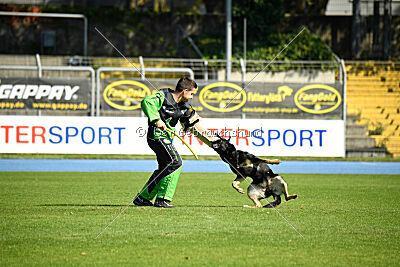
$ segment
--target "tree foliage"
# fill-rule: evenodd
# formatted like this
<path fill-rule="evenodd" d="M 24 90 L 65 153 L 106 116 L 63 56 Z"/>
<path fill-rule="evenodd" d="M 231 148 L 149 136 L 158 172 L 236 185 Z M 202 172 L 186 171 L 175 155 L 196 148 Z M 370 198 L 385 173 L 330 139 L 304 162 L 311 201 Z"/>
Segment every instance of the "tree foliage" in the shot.
<path fill-rule="evenodd" d="M 269 34 L 277 32 L 277 27 L 284 19 L 284 13 L 283 0 L 272 0 L 268 1 L 260 0 L 237 0 L 233 1 L 232 14 L 233 18 L 236 22 L 238 24 L 243 21 L 243 17 L 247 19 L 247 30 L 251 36 L 252 41 L 267 41 Z"/>
<path fill-rule="evenodd" d="M 300 31 L 301 27 L 291 28 L 287 24 L 285 18 L 285 9 L 287 6 L 287 1 L 281 0 L 271 0 L 267 1 L 261 0 L 236 0 L 232 2 L 233 32 L 233 59 L 244 58 L 243 49 L 244 45 L 243 38 L 243 19 L 246 18 L 247 24 L 247 40 L 246 44 L 247 48 L 246 58 L 257 60 L 269 60 L 274 58 L 276 54 L 286 46 Z M 307 29 L 297 38 L 287 48 L 278 59 L 283 60 L 332 60 L 333 54 L 317 35 L 313 34 Z M 225 58 L 225 36 L 197 36 L 196 41 L 207 58 Z"/>

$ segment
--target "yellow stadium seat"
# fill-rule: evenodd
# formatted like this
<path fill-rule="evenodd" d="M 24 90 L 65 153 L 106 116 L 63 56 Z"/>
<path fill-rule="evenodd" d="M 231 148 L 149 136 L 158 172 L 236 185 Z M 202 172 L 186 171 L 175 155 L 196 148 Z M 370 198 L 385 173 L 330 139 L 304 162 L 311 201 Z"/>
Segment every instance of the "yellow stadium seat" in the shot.
<path fill-rule="evenodd" d="M 396 157 L 400 157 L 400 64 L 391 62 L 382 62 L 366 61 L 364 62 L 352 62 L 346 64 L 347 80 L 346 100 L 347 106 L 347 114 L 352 115 L 357 115 L 357 124 L 367 125 L 370 136 L 374 138 L 378 146 L 385 146 L 389 153 Z"/>

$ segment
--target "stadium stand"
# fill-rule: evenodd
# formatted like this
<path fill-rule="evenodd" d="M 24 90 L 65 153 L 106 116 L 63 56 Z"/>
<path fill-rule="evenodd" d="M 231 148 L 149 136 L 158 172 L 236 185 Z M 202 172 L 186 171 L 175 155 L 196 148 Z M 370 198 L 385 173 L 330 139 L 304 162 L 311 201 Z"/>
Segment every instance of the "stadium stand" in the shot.
<path fill-rule="evenodd" d="M 364 62 L 346 61 L 347 81 L 347 114 L 356 116 L 356 123 L 367 127 L 367 135 L 375 139 L 376 146 L 384 148 L 394 157 L 400 157 L 400 63 L 388 62 L 374 62 L 372 61 Z"/>

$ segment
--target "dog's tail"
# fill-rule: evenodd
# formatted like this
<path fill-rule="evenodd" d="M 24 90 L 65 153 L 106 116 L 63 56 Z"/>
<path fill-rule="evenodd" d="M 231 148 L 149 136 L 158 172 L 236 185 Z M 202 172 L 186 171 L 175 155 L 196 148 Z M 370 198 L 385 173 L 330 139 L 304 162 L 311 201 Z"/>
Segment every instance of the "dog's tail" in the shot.
<path fill-rule="evenodd" d="M 282 188 L 283 186 L 282 190 L 285 197 L 286 202 L 287 201 L 292 199 L 296 199 L 297 197 L 297 195 L 296 194 L 292 195 L 290 195 L 288 194 L 288 190 L 287 183 L 283 181 Z"/>
<path fill-rule="evenodd" d="M 267 159 L 263 159 L 263 163 L 264 162 L 268 164 L 279 164 L 281 161 L 278 159 L 271 159 L 273 160 Z"/>

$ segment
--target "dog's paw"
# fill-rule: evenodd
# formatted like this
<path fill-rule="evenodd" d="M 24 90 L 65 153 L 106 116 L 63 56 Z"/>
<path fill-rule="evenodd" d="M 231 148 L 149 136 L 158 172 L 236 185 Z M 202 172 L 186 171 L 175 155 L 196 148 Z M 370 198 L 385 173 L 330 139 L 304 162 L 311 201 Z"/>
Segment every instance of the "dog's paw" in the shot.
<path fill-rule="evenodd" d="M 264 208 L 273 208 L 277 205 L 268 204 L 264 206 L 262 207 Z"/>
<path fill-rule="evenodd" d="M 233 182 L 232 183 L 232 187 L 237 191 L 242 194 L 246 193 L 245 192 L 242 188 L 239 187 L 240 182 L 236 181 L 235 181 Z"/>
<path fill-rule="evenodd" d="M 239 193 L 244 194 L 245 194 L 245 193 L 244 189 L 240 188 L 236 189 Z"/>

